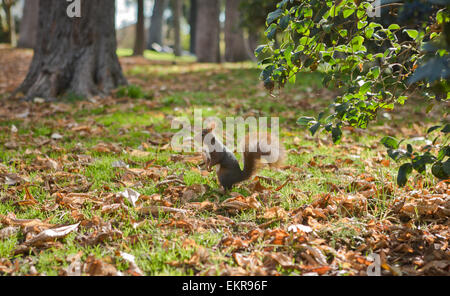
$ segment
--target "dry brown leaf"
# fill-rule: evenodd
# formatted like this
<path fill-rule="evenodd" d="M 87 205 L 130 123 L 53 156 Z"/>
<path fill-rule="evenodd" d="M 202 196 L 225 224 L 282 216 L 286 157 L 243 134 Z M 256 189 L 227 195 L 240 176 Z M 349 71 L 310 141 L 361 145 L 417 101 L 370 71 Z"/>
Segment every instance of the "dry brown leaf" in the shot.
<path fill-rule="evenodd" d="M 287 255 L 282 253 L 277 252 L 273 252 L 271 253 L 266 253 L 264 260 L 264 266 L 269 267 L 267 268 L 275 269 L 276 265 L 277 264 L 284 268 L 296 268 L 295 264 L 293 263 L 293 259 Z"/>
<path fill-rule="evenodd" d="M 83 266 L 83 272 L 91 276 L 114 276 L 121 275 L 113 265 L 105 262 L 101 260 L 97 259 L 93 256 L 89 256 L 86 260 L 85 264 Z"/>
<path fill-rule="evenodd" d="M 144 151 L 133 149 L 132 151 L 131 149 L 130 155 L 136 157 L 140 157 L 145 158 L 150 156 L 151 154 L 150 152 Z"/>
<path fill-rule="evenodd" d="M 185 264 L 193 266 L 201 264 L 207 263 L 210 256 L 209 252 L 206 248 L 202 247 L 199 247 L 192 256 L 189 260 L 185 260 L 184 262 Z"/>
<path fill-rule="evenodd" d="M 46 229 L 54 226 L 54 224 L 50 224 L 44 221 L 42 221 L 38 219 L 17 219 L 15 215 L 12 213 L 10 213 L 6 216 L 4 216 L 0 215 L 0 222 L 1 222 L 6 225 L 15 226 L 19 226 L 24 228 L 27 227 L 37 227 L 41 229 Z"/>
<path fill-rule="evenodd" d="M 41 243 L 45 242 L 64 237 L 77 229 L 80 223 L 76 223 L 76 224 L 50 229 L 45 230 L 41 232 L 37 235 L 31 239 L 24 242 L 24 244 L 28 246 L 37 245 Z"/>
<path fill-rule="evenodd" d="M 271 244 L 279 245 L 283 245 L 286 238 L 289 237 L 289 234 L 285 231 L 282 229 L 276 229 L 272 230 L 268 230 L 265 234 L 266 237 L 268 237 L 272 238 Z"/>
<path fill-rule="evenodd" d="M 264 211 L 264 213 L 262 217 L 263 218 L 267 220 L 278 218 L 279 218 L 283 219 L 287 217 L 287 212 L 282 208 L 277 206 L 268 209 Z"/>
<path fill-rule="evenodd" d="M 223 202 L 222 202 L 221 206 L 226 209 L 232 211 L 240 211 L 248 209 L 258 209 L 261 207 L 261 203 L 255 198 L 259 195 L 256 193 L 249 197 L 245 197 L 241 195 L 239 195 L 236 197 L 229 198 Z"/>
<path fill-rule="evenodd" d="M 172 220 L 168 223 L 164 224 L 160 224 L 159 226 L 163 226 L 179 228 L 188 230 L 189 232 L 193 232 L 193 228 L 192 224 L 186 221 L 182 220 Z"/>

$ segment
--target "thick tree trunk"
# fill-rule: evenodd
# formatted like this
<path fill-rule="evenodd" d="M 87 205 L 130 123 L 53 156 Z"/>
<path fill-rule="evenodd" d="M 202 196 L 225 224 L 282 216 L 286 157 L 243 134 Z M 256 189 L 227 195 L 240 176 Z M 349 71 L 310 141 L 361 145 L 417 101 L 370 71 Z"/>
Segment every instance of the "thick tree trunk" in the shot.
<path fill-rule="evenodd" d="M 242 0 L 226 0 L 226 9 L 225 32 L 225 61 L 230 62 L 237 62 L 247 60 L 249 59 L 248 52 L 243 35 L 243 31 L 240 25 L 240 16 L 239 7 Z"/>
<path fill-rule="evenodd" d="M 137 20 L 135 36 L 134 55 L 138 55 L 141 56 L 144 54 L 145 46 L 145 28 L 144 7 L 144 0 L 137 0 L 138 7 Z"/>
<path fill-rule="evenodd" d="M 71 2 L 56 0 L 40 0 L 39 13 L 39 25 L 34 56 L 27 76 L 16 92 L 22 92 L 27 100 L 36 97 L 41 97 L 54 100 L 58 96 L 70 93 L 86 97 L 107 94 L 118 86 L 128 83 L 124 77 L 116 53 L 115 16 L 115 8 L 114 1 L 106 0 L 81 0 L 81 18 L 68 18 L 67 9 Z"/>
<path fill-rule="evenodd" d="M 23 10 L 23 14 L 20 26 L 19 38 L 18 43 L 18 47 L 25 48 L 34 48 L 36 42 L 37 30 L 38 26 L 39 6 L 39 0 L 25 0 Z"/>
<path fill-rule="evenodd" d="M 198 62 L 203 62 L 220 63 L 220 23 L 219 19 L 220 9 L 220 4 L 219 0 L 197 0 L 197 13 L 196 36 L 196 53 Z"/>
<path fill-rule="evenodd" d="M 190 33 L 190 53 L 195 54 L 196 33 L 197 11 L 197 0 L 191 0 L 190 3 L 190 13 L 189 17 Z"/>
<path fill-rule="evenodd" d="M 175 56 L 181 56 L 182 52 L 181 45 L 181 22 L 180 24 L 182 12 L 182 5 L 181 0 L 173 0 L 173 16 L 174 36 L 174 52 Z"/>
<path fill-rule="evenodd" d="M 167 6 L 168 2 L 167 0 L 155 0 L 151 21 L 149 32 L 149 37 L 147 45 L 147 49 L 152 49 L 152 45 L 155 43 L 161 46 L 163 45 L 163 30 L 164 12 Z"/>

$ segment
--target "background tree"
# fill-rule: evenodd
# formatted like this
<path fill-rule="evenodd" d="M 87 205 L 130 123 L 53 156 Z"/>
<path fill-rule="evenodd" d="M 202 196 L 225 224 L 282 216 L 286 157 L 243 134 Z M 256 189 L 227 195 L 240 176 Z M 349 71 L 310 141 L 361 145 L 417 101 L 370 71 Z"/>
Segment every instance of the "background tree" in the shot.
<path fill-rule="evenodd" d="M 39 8 L 39 0 L 25 0 L 23 8 L 23 12 L 22 19 L 20 25 L 20 30 L 19 34 L 18 47 L 25 48 L 34 48 L 36 41 L 38 24 Z"/>
<path fill-rule="evenodd" d="M 220 9 L 220 4 L 219 0 L 197 0 L 197 11 L 196 34 L 195 38 L 196 42 L 195 49 L 198 62 L 207 62 L 216 63 L 220 62 L 220 23 L 219 19 Z"/>
<path fill-rule="evenodd" d="M 109 0 L 81 0 L 81 18 L 69 18 L 67 14 L 67 8 L 70 2 L 55 0 L 40 0 L 39 7 L 39 23 L 35 53 L 27 76 L 16 92 L 22 92 L 28 100 L 37 97 L 53 99 L 64 94 L 71 93 L 87 97 L 97 95 L 107 94 L 118 86 L 126 84 L 116 53 L 115 16 L 115 5 Z"/>
<path fill-rule="evenodd" d="M 277 1 L 269 0 L 246 0 L 240 2 L 239 8 L 241 19 L 240 21 L 243 28 L 247 33 L 248 39 L 249 51 L 253 52 L 257 47 L 259 42 L 264 38 L 263 33 L 265 29 L 266 19 L 268 14 L 276 9 Z"/>
<path fill-rule="evenodd" d="M 133 54 L 142 56 L 144 52 L 145 48 L 145 27 L 144 6 L 144 0 L 137 0 L 137 19 L 135 37 L 134 49 Z"/>
<path fill-rule="evenodd" d="M 241 16 L 239 8 L 242 1 L 240 0 L 226 0 L 225 11 L 226 15 L 225 24 L 225 61 L 230 62 L 237 62 L 247 60 L 249 59 L 249 52 L 247 47 L 245 41 L 242 28 Z"/>
<path fill-rule="evenodd" d="M 153 44 L 155 43 L 162 47 L 163 43 L 163 30 L 164 16 L 164 12 L 168 4 L 168 0 L 155 0 L 154 3 L 153 10 L 149 32 L 148 40 L 147 45 L 147 49 L 153 49 Z"/>
<path fill-rule="evenodd" d="M 190 32 L 190 45 L 189 49 L 192 54 L 195 54 L 196 34 L 197 13 L 197 0 L 190 0 L 189 20 Z"/>
<path fill-rule="evenodd" d="M 173 16 L 174 36 L 174 52 L 175 56 L 181 56 L 182 52 L 181 43 L 181 26 L 182 6 L 182 1 L 180 0 L 173 0 Z"/>
<path fill-rule="evenodd" d="M 7 26 L 8 40 L 12 47 L 16 47 L 17 45 L 17 38 L 16 33 L 15 20 L 12 11 L 12 7 L 16 4 L 17 0 L 2 0 L 1 4 L 3 9 L 5 13 L 5 22 Z"/>

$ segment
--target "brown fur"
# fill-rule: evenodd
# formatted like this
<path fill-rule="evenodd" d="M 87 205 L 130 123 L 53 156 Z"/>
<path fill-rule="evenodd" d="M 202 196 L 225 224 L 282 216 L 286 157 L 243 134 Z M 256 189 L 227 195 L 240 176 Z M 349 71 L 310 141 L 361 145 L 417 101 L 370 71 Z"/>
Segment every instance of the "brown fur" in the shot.
<path fill-rule="evenodd" d="M 256 151 L 250 153 L 250 134 L 245 137 L 243 157 L 244 167 L 242 171 L 240 168 L 239 163 L 234 155 L 230 151 L 218 152 L 208 152 L 210 155 L 204 156 L 208 170 L 213 166 L 217 164 L 219 165 L 217 172 L 218 178 L 220 183 L 226 190 L 230 189 L 235 184 L 251 178 L 262 165 L 262 158 L 270 156 L 272 152 L 262 152 L 259 141 L 256 143 L 257 147 Z M 269 167 L 278 167 L 284 160 L 284 149 L 280 142 L 279 151 L 278 150 L 279 156 L 275 163 L 269 163 Z M 207 134 L 211 133 L 215 126 L 202 130 L 202 141 Z M 271 141 L 270 134 L 267 134 L 267 144 L 270 145 Z"/>

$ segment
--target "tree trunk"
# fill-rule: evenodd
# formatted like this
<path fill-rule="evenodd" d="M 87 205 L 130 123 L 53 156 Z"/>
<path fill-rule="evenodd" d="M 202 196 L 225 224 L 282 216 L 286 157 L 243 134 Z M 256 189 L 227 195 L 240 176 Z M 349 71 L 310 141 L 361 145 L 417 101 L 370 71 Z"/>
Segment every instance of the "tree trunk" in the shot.
<path fill-rule="evenodd" d="M 13 1 L 5 1 L 3 5 L 5 6 L 6 22 L 7 20 L 8 28 L 8 36 L 10 44 L 13 48 L 17 46 L 17 40 L 15 26 L 15 22 L 14 17 L 12 13 L 12 9 Z"/>
<path fill-rule="evenodd" d="M 198 62 L 203 62 L 220 63 L 220 23 L 219 19 L 220 9 L 220 5 L 219 0 L 197 0 L 197 13 L 196 36 L 196 44 L 195 48 Z"/>
<path fill-rule="evenodd" d="M 149 39 L 147 45 L 147 49 L 153 49 L 153 44 L 155 43 L 161 46 L 163 45 L 163 37 L 162 39 L 163 34 L 162 32 L 163 30 L 164 12 L 167 6 L 168 2 L 167 0 L 155 0 L 151 21 L 149 32 Z"/>
<path fill-rule="evenodd" d="M 182 5 L 181 0 L 174 0 L 173 11 L 173 16 L 174 36 L 174 52 L 175 56 L 181 56 L 182 52 L 181 45 L 181 26 L 180 22 L 182 11 Z"/>
<path fill-rule="evenodd" d="M 258 46 L 258 41 L 259 41 L 257 32 L 252 30 L 248 30 L 248 36 L 246 45 L 248 53 L 248 55 L 251 60 L 256 62 L 257 60 L 256 56 L 255 55 L 255 51 Z"/>
<path fill-rule="evenodd" d="M 225 61 L 230 62 L 237 62 L 247 60 L 249 59 L 248 52 L 243 34 L 243 31 L 240 25 L 240 16 L 239 7 L 242 0 L 226 0 L 226 6 L 225 35 Z"/>
<path fill-rule="evenodd" d="M 39 0 L 25 0 L 23 10 L 23 14 L 20 26 L 20 30 L 18 43 L 18 47 L 25 48 L 34 48 L 36 42 L 37 30 L 38 26 L 39 6 Z"/>
<path fill-rule="evenodd" d="M 115 13 L 115 4 L 109 0 L 81 0 L 81 17 L 70 18 L 67 14 L 67 9 L 71 2 L 56 0 L 40 0 L 39 11 L 39 23 L 35 53 L 27 76 L 16 92 L 22 92 L 27 100 L 36 97 L 52 99 L 65 94 L 71 94 L 88 97 L 96 95 L 104 95 L 109 93 L 120 85 L 127 84 L 116 54 Z"/>
<path fill-rule="evenodd" d="M 190 33 L 190 53 L 195 54 L 196 33 L 197 11 L 197 0 L 191 0 L 190 3 L 190 13 L 189 17 Z"/>
<path fill-rule="evenodd" d="M 248 43 L 251 50 L 254 51 L 258 46 L 258 33 L 255 31 L 249 30 L 248 35 Z"/>
<path fill-rule="evenodd" d="M 135 36 L 134 55 L 138 55 L 141 56 L 144 54 L 145 46 L 145 28 L 144 7 L 144 0 L 137 0 L 138 8 L 137 19 Z"/>

